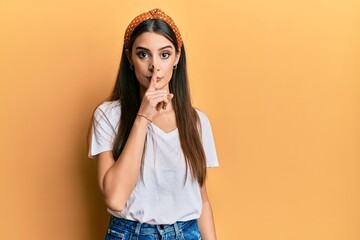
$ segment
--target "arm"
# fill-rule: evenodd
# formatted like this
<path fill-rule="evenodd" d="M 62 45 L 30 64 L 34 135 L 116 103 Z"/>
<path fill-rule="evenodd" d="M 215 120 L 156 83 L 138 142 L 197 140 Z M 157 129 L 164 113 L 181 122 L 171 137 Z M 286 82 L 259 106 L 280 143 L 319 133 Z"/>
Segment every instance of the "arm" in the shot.
<path fill-rule="evenodd" d="M 216 234 L 215 229 L 214 222 L 211 205 L 208 198 L 205 184 L 201 187 L 202 205 L 203 203 L 202 212 L 198 222 L 201 234 L 201 238 L 204 240 L 216 240 Z"/>
<path fill-rule="evenodd" d="M 100 188 L 105 198 L 105 202 L 109 208 L 115 211 L 121 211 L 123 208 L 135 185 L 140 173 L 141 161 L 148 123 L 146 119 L 138 116 L 135 121 L 123 151 L 117 161 L 113 160 L 112 152 L 108 151 L 100 153 L 97 158 L 98 168 L 98 179 Z"/>
<path fill-rule="evenodd" d="M 106 151 L 101 153 L 97 156 L 98 168 L 98 180 L 100 188 L 104 196 L 107 206 L 114 211 L 122 211 L 129 197 L 135 186 L 140 174 L 141 162 L 146 137 L 147 129 L 149 122 L 146 118 L 137 115 L 124 148 L 116 162 L 113 158 L 111 151 Z M 166 90 L 156 90 L 156 85 L 157 71 L 154 71 L 148 88 L 143 97 L 139 112 L 151 119 L 159 112 L 161 106 L 168 103 L 171 99 L 172 95 L 168 94 Z"/>

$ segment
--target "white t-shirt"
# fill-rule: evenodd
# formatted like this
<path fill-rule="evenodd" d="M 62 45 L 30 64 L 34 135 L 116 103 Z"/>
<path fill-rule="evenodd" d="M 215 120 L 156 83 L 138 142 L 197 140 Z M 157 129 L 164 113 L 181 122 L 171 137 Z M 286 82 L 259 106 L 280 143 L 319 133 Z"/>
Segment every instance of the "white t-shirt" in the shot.
<path fill-rule="evenodd" d="M 199 185 L 197 181 L 192 180 L 190 169 L 188 172 L 186 180 L 184 183 L 186 167 L 184 156 L 180 144 L 178 129 L 166 133 L 156 126 L 155 124 L 151 123 L 148 128 L 143 158 L 143 173 L 139 178 L 133 191 L 128 199 L 124 209 L 120 212 L 116 212 L 109 209 L 107 210 L 116 217 L 152 224 L 171 224 L 177 221 L 185 221 L 199 218 L 202 210 L 202 203 Z M 121 111 L 119 101 L 112 102 L 104 102 L 95 110 L 94 115 L 89 152 L 89 157 L 92 158 L 98 154 L 105 151 L 112 150 L 114 138 L 117 132 Z M 200 119 L 202 132 L 201 136 L 206 157 L 207 167 L 215 167 L 219 166 L 211 128 L 209 120 L 203 112 L 197 110 Z"/>

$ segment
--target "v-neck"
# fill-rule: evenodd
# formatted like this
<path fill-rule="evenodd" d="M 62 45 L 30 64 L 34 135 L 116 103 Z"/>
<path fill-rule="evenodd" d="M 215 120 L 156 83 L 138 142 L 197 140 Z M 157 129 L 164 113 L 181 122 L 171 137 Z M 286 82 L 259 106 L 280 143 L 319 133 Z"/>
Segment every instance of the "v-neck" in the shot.
<path fill-rule="evenodd" d="M 178 130 L 178 128 L 177 127 L 169 132 L 166 132 L 159 127 L 155 124 L 154 123 L 150 123 L 150 124 L 157 133 L 163 136 L 164 136 L 168 137 L 173 135 L 176 134 L 177 134 Z"/>

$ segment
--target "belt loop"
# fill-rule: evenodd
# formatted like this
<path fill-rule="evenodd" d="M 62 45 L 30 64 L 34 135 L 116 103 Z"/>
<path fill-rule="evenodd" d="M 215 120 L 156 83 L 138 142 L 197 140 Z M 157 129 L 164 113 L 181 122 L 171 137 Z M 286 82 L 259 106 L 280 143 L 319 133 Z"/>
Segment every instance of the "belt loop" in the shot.
<path fill-rule="evenodd" d="M 180 239 L 181 234 L 180 231 L 179 227 L 176 221 L 173 225 L 174 225 L 175 233 L 175 235 L 176 239 Z"/>
<path fill-rule="evenodd" d="M 135 231 L 135 235 L 138 236 L 139 236 L 141 227 L 142 225 L 139 221 L 136 225 Z"/>

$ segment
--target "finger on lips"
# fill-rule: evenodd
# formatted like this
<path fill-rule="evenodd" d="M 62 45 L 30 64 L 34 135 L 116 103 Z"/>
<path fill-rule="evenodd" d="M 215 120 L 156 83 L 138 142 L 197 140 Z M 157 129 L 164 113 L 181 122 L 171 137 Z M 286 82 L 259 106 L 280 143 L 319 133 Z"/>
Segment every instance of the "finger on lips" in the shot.
<path fill-rule="evenodd" d="M 154 66 L 152 66 L 153 71 L 152 74 L 148 88 L 147 92 L 147 96 L 151 98 L 153 98 L 155 105 L 156 110 L 159 111 L 160 111 L 160 109 L 166 110 L 168 104 L 172 99 L 174 95 L 172 94 L 167 94 L 167 91 L 165 90 L 158 90 L 156 89 L 158 73 L 157 75 L 157 68 Z"/>
<path fill-rule="evenodd" d="M 153 67 L 153 71 L 149 86 L 148 88 L 151 90 L 155 90 L 156 88 L 157 71 L 156 71 L 155 67 Z"/>

